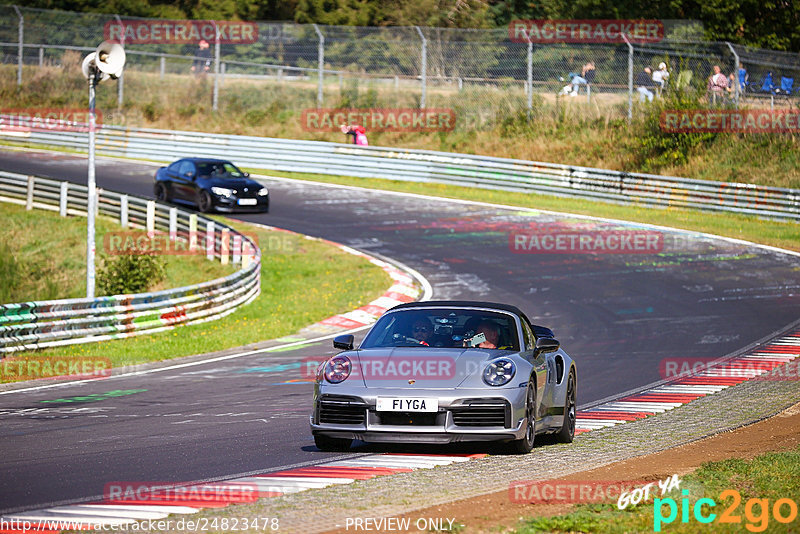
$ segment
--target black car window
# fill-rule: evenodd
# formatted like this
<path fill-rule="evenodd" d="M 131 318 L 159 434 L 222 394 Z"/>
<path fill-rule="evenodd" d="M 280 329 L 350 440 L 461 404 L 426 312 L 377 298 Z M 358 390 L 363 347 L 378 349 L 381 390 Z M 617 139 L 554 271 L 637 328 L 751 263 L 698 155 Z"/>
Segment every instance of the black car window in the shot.
<path fill-rule="evenodd" d="M 197 165 L 199 175 L 226 179 L 243 177 L 243 173 L 235 166 L 231 163 L 227 162 L 202 162 Z"/>
<path fill-rule="evenodd" d="M 179 172 L 179 168 L 183 161 L 177 161 L 168 166 L 168 171 L 169 171 L 176 174 Z"/>
<path fill-rule="evenodd" d="M 187 173 L 190 173 L 193 177 L 195 174 L 195 166 L 193 162 L 189 161 L 183 161 L 179 168 L 178 174 L 181 176 L 187 176 Z"/>
<path fill-rule="evenodd" d="M 524 340 L 525 340 L 526 350 L 534 350 L 535 346 L 535 337 L 530 326 L 526 320 L 522 320 L 521 323 L 522 323 Z"/>
<path fill-rule="evenodd" d="M 519 343 L 516 324 L 513 316 L 503 313 L 478 310 L 438 308 L 434 309 L 403 310 L 384 315 L 370 331 L 359 348 L 422 347 L 465 348 L 471 338 L 477 334 L 478 327 L 487 323 L 495 327 L 499 336 L 498 349 L 519 351 Z"/>

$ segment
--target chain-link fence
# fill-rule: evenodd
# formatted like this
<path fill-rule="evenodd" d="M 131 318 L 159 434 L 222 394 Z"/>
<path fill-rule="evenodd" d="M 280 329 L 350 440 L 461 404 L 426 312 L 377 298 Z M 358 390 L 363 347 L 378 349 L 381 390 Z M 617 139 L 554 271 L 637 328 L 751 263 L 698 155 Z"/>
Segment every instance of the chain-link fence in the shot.
<path fill-rule="evenodd" d="M 214 109 L 261 107 L 270 93 L 279 94 L 281 109 L 338 108 L 447 108 L 454 111 L 457 129 L 466 131 L 491 127 L 506 118 L 525 114 L 529 117 L 558 116 L 567 110 L 587 116 L 631 119 L 640 105 L 669 91 L 691 88 L 704 93 L 716 64 L 728 80 L 730 91 L 719 92 L 720 101 L 733 107 L 744 104 L 784 106 L 796 95 L 800 84 L 800 56 L 722 43 L 697 41 L 698 26 L 678 21 L 664 21 L 664 40 L 648 43 L 540 43 L 514 42 L 505 28 L 486 30 L 406 27 L 376 28 L 308 25 L 257 22 L 257 37 L 249 41 L 212 43 L 208 54 L 199 51 L 196 41 L 153 39 L 149 42 L 133 39 L 124 43 L 128 59 L 123 76 L 117 83 L 117 105 L 123 106 L 126 91 L 136 91 L 137 83 L 152 86 L 190 83 L 192 76 L 203 78 Z M 108 37 L 111 25 L 123 28 L 142 23 L 157 24 L 158 20 L 89 13 L 76 13 L 0 5 L 0 51 L 3 63 L 15 65 L 19 84 L 23 86 L 36 69 L 76 62 Z M 654 70 L 661 81 L 652 81 Z"/>

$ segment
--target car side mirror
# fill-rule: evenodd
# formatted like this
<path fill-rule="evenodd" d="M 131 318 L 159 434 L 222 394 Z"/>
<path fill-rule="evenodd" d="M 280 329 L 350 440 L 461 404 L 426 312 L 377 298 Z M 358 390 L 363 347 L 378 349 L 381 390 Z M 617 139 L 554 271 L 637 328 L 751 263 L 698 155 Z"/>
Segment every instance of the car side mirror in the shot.
<path fill-rule="evenodd" d="M 548 353 L 557 351 L 560 347 L 560 342 L 553 338 L 545 337 L 541 337 L 536 340 L 535 348 L 537 352 Z"/>
<path fill-rule="evenodd" d="M 184 173 L 184 176 L 191 179 L 194 179 L 195 176 L 193 172 L 189 171 L 189 172 Z"/>
<path fill-rule="evenodd" d="M 333 347 L 337 349 L 346 350 L 352 350 L 354 346 L 354 336 L 351 334 L 347 334 L 338 336 L 333 339 Z"/>
<path fill-rule="evenodd" d="M 243 171 L 243 176 L 245 177 L 249 177 L 250 175 L 250 173 L 245 171 L 244 173 Z"/>

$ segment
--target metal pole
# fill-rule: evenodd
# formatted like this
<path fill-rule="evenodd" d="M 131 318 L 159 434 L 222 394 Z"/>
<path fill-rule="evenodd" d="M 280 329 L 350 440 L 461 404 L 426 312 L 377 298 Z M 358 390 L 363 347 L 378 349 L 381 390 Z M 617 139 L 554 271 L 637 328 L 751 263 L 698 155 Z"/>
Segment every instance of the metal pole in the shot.
<path fill-rule="evenodd" d="M 421 91 L 422 89 L 420 104 L 420 109 L 425 109 L 426 105 L 426 87 L 427 79 L 426 81 L 427 59 L 427 41 L 419 26 L 415 26 L 416 29 L 422 41 L 421 64 Z"/>
<path fill-rule="evenodd" d="M 734 103 L 737 109 L 738 107 L 741 91 L 739 75 L 739 66 L 740 60 L 738 55 L 730 42 L 724 42 L 728 47 L 734 58 L 734 68 L 733 72 L 734 78 Z"/>
<path fill-rule="evenodd" d="M 632 119 L 633 97 L 633 61 L 634 49 L 625 34 L 621 34 L 628 47 L 628 108 L 627 121 L 630 123 Z"/>
<path fill-rule="evenodd" d="M 220 62 L 220 33 L 215 21 L 214 23 L 215 27 L 215 48 L 214 71 L 214 81 L 212 103 L 212 110 L 217 112 L 218 108 L 219 84 Z"/>
<path fill-rule="evenodd" d="M 12 5 L 18 16 L 18 49 L 17 82 L 18 86 L 22 86 L 23 51 L 24 37 L 24 18 L 19 8 L 15 5 Z"/>
<path fill-rule="evenodd" d="M 527 50 L 527 116 L 529 122 L 531 120 L 532 112 L 532 65 L 533 47 L 532 42 L 533 41 L 529 40 Z"/>
<path fill-rule="evenodd" d="M 92 67 L 88 78 L 89 88 L 89 120 L 88 151 L 88 166 L 87 193 L 88 197 L 87 208 L 87 265 L 86 294 L 87 298 L 95 298 L 95 225 L 96 203 L 95 174 L 95 90 L 97 79 L 97 68 Z"/>
<path fill-rule="evenodd" d="M 318 80 L 317 103 L 318 107 L 322 107 L 323 103 L 323 87 L 324 65 L 324 36 L 319 29 L 317 24 L 313 24 L 314 29 L 317 34 L 319 40 L 318 45 Z"/>
<path fill-rule="evenodd" d="M 123 102 L 124 90 L 124 74 L 121 72 L 118 77 L 117 82 L 117 105 L 118 109 L 122 107 Z M 125 38 L 126 32 L 119 15 L 115 14 L 114 16 L 119 24 L 122 37 L 120 43 L 124 48 L 125 44 Z"/>
<path fill-rule="evenodd" d="M 160 79 L 162 79 L 163 80 L 165 72 L 165 58 L 162 54 L 162 56 L 160 56 Z"/>

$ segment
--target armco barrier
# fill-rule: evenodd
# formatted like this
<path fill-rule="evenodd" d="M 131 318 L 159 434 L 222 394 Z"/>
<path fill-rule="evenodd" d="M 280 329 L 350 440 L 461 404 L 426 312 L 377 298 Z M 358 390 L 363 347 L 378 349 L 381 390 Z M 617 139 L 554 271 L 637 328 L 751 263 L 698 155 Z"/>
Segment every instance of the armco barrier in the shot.
<path fill-rule="evenodd" d="M 98 189 L 98 213 L 116 218 L 123 227 L 169 232 L 171 236 L 197 236 L 198 247 L 210 258 L 242 265 L 238 271 L 226 277 L 190 286 L 148 293 L 89 298 L 30 302 L 0 305 L 0 358 L 5 353 L 64 345 L 102 341 L 167 330 L 176 326 L 213 320 L 224 316 L 257 297 L 260 292 L 260 274 L 261 252 L 252 240 L 221 223 L 180 209 L 137 197 Z M 87 215 L 87 186 L 0 171 L 0 201 L 22 204 L 28 207 L 58 211 L 63 215 Z"/>
<path fill-rule="evenodd" d="M 262 169 L 453 184 L 474 187 L 574 197 L 611 202 L 691 208 L 742 213 L 777 219 L 800 220 L 800 190 L 745 184 L 716 182 L 511 159 L 420 150 L 359 146 L 347 144 L 160 130 L 139 129 L 104 126 L 97 134 L 97 149 L 99 154 L 167 162 L 181 157 L 198 155 L 230 159 L 242 166 Z M 0 139 L 37 146 L 48 145 L 82 151 L 87 150 L 87 133 L 36 130 L 9 132 L 0 129 Z"/>

